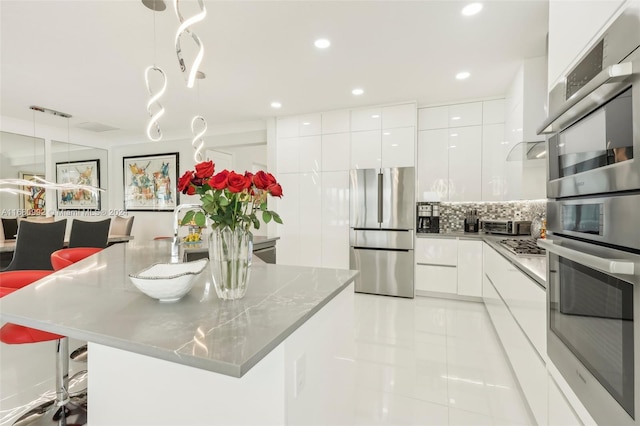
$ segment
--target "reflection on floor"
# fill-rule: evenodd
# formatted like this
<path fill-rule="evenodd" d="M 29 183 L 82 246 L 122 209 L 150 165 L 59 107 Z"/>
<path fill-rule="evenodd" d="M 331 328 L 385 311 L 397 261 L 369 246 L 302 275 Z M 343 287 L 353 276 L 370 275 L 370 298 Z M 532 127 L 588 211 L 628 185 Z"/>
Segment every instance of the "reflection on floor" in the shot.
<path fill-rule="evenodd" d="M 356 294 L 355 312 L 356 368 L 356 402 L 354 407 L 358 425 L 532 425 L 527 409 L 483 305 L 478 303 L 419 297 L 414 300 L 360 294 Z M 47 392 L 46 397 L 53 397 L 55 366 L 54 341 L 28 345 L 0 345 L 0 425 L 10 425 L 16 417 L 29 408 L 23 407 Z M 87 364 L 70 362 L 70 375 L 85 368 Z M 70 351 L 84 343 L 70 339 Z M 75 389 L 80 389 L 85 383 L 79 383 Z"/>

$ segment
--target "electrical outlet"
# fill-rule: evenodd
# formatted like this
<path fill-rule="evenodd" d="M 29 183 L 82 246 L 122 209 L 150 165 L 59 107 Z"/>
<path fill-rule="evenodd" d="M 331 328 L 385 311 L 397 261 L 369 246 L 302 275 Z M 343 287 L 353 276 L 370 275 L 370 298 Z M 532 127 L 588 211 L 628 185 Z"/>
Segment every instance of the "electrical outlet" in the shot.
<path fill-rule="evenodd" d="M 302 354 L 294 363 L 294 397 L 298 397 L 303 390 L 306 383 L 306 355 Z"/>

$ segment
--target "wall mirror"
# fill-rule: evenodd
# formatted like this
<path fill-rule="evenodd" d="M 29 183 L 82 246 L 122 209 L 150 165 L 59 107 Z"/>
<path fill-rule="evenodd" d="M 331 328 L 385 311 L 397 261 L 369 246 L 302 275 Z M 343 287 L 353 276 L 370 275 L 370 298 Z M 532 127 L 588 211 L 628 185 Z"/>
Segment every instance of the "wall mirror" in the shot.
<path fill-rule="evenodd" d="M 0 179 L 12 179 L 19 178 L 32 180 L 34 176 L 45 177 L 45 141 L 40 138 L 1 131 L 0 136 Z M 22 188 L 31 194 L 13 194 L 5 192 L 0 192 L 1 215 L 7 217 L 41 214 L 51 207 L 55 208 L 55 201 L 50 202 L 46 197 L 45 191 L 34 187 Z"/>

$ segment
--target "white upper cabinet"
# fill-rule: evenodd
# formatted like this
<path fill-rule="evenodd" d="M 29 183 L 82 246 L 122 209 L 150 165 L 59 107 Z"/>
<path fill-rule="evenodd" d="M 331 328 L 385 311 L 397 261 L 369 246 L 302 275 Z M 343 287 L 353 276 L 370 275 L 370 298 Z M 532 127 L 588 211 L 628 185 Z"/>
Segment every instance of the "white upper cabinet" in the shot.
<path fill-rule="evenodd" d="M 392 128 L 416 126 L 417 111 L 415 102 L 410 104 L 406 104 L 386 107 L 382 107 L 382 129 L 390 129 Z"/>
<path fill-rule="evenodd" d="M 418 186 L 417 201 L 448 201 L 448 157 L 449 135 L 448 129 L 427 130 L 418 132 L 417 164 Z"/>
<path fill-rule="evenodd" d="M 482 126 L 466 126 L 468 127 L 449 128 L 449 145 L 448 150 L 449 170 L 448 174 L 449 178 L 449 201 L 476 201 L 481 200 L 481 171 L 482 137 Z"/>
<path fill-rule="evenodd" d="M 482 102 L 475 102 L 473 103 L 469 103 L 450 105 L 448 109 L 449 127 L 457 127 L 478 125 L 482 125 Z"/>
<path fill-rule="evenodd" d="M 381 130 L 382 128 L 382 113 L 381 108 L 369 108 L 365 109 L 351 110 L 351 131 Z"/>
<path fill-rule="evenodd" d="M 299 146 L 299 161 L 298 172 L 318 172 L 322 170 L 322 159 L 321 136 L 308 136 L 298 138 Z"/>
<path fill-rule="evenodd" d="M 418 130 L 427 130 L 447 128 L 449 127 L 449 106 L 438 106 L 440 107 L 419 108 L 418 119 Z"/>
<path fill-rule="evenodd" d="M 482 124 L 490 124 L 505 123 L 505 103 L 504 99 L 497 99 L 499 100 L 486 101 L 482 103 Z"/>
<path fill-rule="evenodd" d="M 335 134 L 322 135 L 322 163 L 323 171 L 335 171 L 350 170 L 350 141 L 351 137 L 350 133 L 335 133 Z"/>
<path fill-rule="evenodd" d="M 299 155 L 300 149 L 299 138 L 286 138 L 278 139 L 276 152 L 277 162 L 277 169 L 278 173 L 295 173 L 299 172 Z"/>
<path fill-rule="evenodd" d="M 299 132 L 298 117 L 286 117 L 284 118 L 278 118 L 277 123 L 276 130 L 278 139 L 283 138 L 288 138 L 295 137 L 299 136 Z"/>
<path fill-rule="evenodd" d="M 382 133 L 381 160 L 381 165 L 383 168 L 388 167 L 414 167 L 415 163 L 415 127 L 408 127 L 388 129 L 384 129 Z"/>
<path fill-rule="evenodd" d="M 360 131 L 351 133 L 351 169 L 380 168 L 382 163 L 381 146 L 381 134 L 380 130 L 374 130 L 370 131 Z"/>
<path fill-rule="evenodd" d="M 321 121 L 322 123 L 321 114 L 311 114 L 298 117 L 299 135 L 302 136 L 320 135 L 322 128 Z"/>
<path fill-rule="evenodd" d="M 492 124 L 483 126 L 482 145 L 482 201 L 500 201 L 504 199 L 505 193 L 505 155 L 504 148 L 505 144 L 504 135 L 504 124 Z"/>
<path fill-rule="evenodd" d="M 322 113 L 322 134 L 344 133 L 350 131 L 350 110 L 339 110 L 337 111 L 333 111 Z"/>

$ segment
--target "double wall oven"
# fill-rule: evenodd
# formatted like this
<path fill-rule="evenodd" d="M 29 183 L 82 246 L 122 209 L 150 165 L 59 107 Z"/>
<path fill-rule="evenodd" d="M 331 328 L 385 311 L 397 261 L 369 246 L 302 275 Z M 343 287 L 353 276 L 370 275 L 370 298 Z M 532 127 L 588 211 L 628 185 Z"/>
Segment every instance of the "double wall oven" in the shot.
<path fill-rule="evenodd" d="M 611 26 L 583 59 L 549 95 L 549 117 L 538 131 L 547 134 L 548 164 L 547 240 L 539 240 L 539 245 L 547 249 L 548 264 L 547 281 L 547 342 L 549 357 L 598 424 L 640 425 L 640 282 L 640 5 L 634 1 Z"/>

